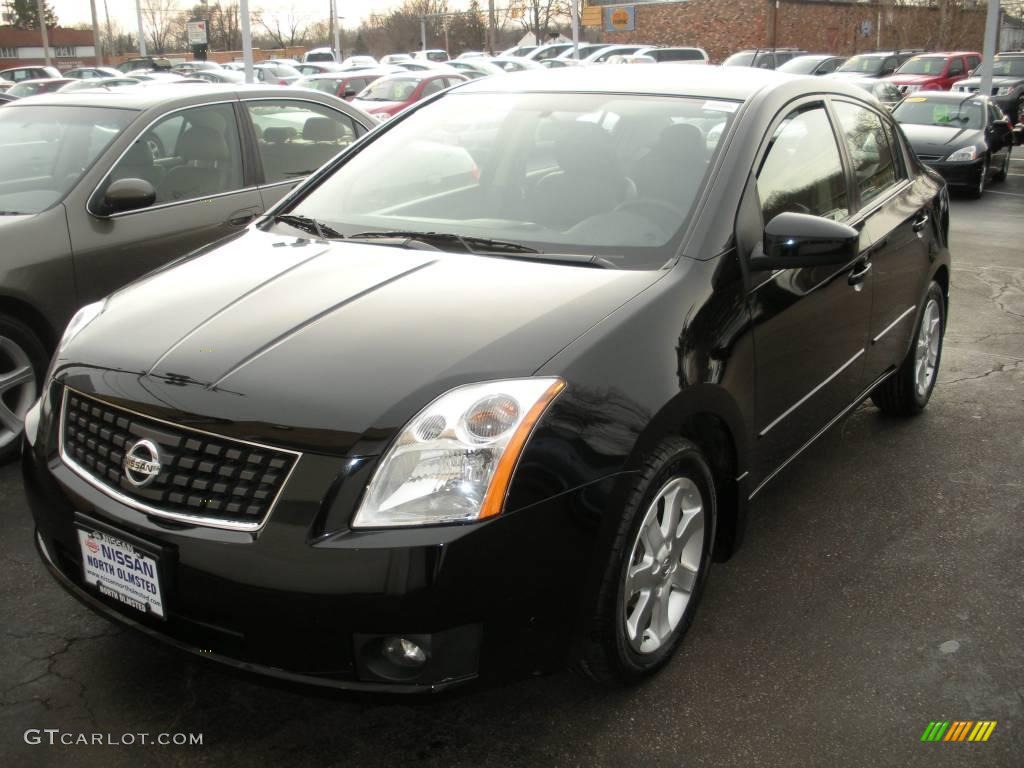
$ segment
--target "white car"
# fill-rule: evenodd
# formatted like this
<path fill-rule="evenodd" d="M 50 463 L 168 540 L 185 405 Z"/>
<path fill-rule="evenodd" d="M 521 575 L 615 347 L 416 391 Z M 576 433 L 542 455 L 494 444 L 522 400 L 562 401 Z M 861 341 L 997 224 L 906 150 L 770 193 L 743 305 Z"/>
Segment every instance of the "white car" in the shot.
<path fill-rule="evenodd" d="M 302 63 L 311 63 L 334 62 L 337 60 L 333 49 L 328 47 L 322 47 L 309 50 L 303 56 Z"/>
<path fill-rule="evenodd" d="M 650 57 L 657 63 L 709 64 L 709 58 L 707 53 L 704 49 L 696 47 L 666 47 L 648 46 L 636 50 L 633 55 Z"/>
<path fill-rule="evenodd" d="M 366 55 L 356 55 L 345 58 L 341 63 L 343 69 L 359 67 L 370 67 L 377 66 L 378 62 L 374 57 Z"/>
<path fill-rule="evenodd" d="M 392 53 L 381 57 L 380 64 L 385 65 L 393 65 L 398 63 L 411 61 L 413 57 L 407 53 Z"/>

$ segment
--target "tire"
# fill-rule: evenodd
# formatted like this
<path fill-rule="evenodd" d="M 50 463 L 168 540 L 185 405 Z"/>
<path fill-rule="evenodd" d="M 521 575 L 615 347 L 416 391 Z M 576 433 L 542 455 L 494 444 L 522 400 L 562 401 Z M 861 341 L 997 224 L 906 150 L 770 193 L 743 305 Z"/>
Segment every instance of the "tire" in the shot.
<path fill-rule="evenodd" d="M 40 383 L 44 378 L 49 358 L 43 345 L 34 332 L 18 319 L 5 315 L 0 315 L 0 463 L 8 461 L 19 452 L 25 414 L 38 397 Z"/>
<path fill-rule="evenodd" d="M 711 563 L 717 507 L 713 470 L 696 444 L 680 437 L 669 437 L 657 445 L 646 458 L 642 472 L 628 496 L 609 553 L 594 615 L 591 618 L 578 666 L 585 675 L 601 683 L 633 683 L 651 675 L 667 663 L 686 632 L 697 608 Z M 664 533 L 666 528 L 676 533 L 664 542 L 653 531 Z M 661 550 L 651 548 L 651 541 L 661 541 Z M 676 509 L 674 519 L 667 510 Z M 673 498 L 677 504 L 665 503 Z M 679 521 L 674 530 L 672 520 Z"/>
<path fill-rule="evenodd" d="M 979 199 L 983 196 L 989 169 L 989 161 L 987 157 L 983 162 L 983 163 L 978 184 L 970 189 L 969 192 L 970 198 Z"/>
<path fill-rule="evenodd" d="M 934 388 L 941 361 L 942 344 L 946 323 L 946 309 L 945 298 L 940 286 L 934 280 L 929 287 L 915 331 L 914 341 L 906 357 L 897 372 L 877 387 L 871 394 L 872 401 L 884 414 L 895 416 L 906 417 L 918 414 L 927 406 Z M 938 325 L 929 332 L 927 343 L 922 347 L 926 322 L 933 323 L 937 319 Z M 927 379 L 922 388 L 921 360 L 920 355 L 924 349 Z M 927 375 L 928 355 L 932 355 L 931 372 Z"/>
<path fill-rule="evenodd" d="M 1001 167 L 993 176 L 993 182 L 1000 182 L 1005 181 L 1008 175 L 1009 171 L 1012 150 L 1007 149 L 1003 163 Z"/>

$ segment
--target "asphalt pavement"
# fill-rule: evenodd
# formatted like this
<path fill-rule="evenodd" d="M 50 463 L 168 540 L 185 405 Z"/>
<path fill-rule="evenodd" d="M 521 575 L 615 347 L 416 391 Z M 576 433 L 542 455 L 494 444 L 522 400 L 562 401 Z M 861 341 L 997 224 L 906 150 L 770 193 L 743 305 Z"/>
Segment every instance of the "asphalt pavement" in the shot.
<path fill-rule="evenodd" d="M 730 562 L 714 566 L 697 620 L 680 651 L 660 676 L 636 688 L 607 691 L 564 673 L 498 687 L 425 699 L 372 699 L 285 688 L 194 660 L 94 616 L 56 586 L 37 559 L 17 465 L 0 468 L 0 760 L 5 766 L 250 765 L 325 766 L 799 766 L 1007 766 L 1024 766 L 1024 328 L 1024 160 L 1014 160 L 1010 178 L 977 201 L 954 196 L 952 215 L 953 274 L 950 318 L 938 387 L 924 416 L 906 421 L 884 418 L 869 404 L 857 409 L 759 496 L 745 546 Z M 920 742 L 930 721 L 997 721 L 987 743 Z M 178 747 L 139 743 L 139 734 L 201 734 L 202 744 Z M 107 741 L 136 743 L 49 745 L 45 728 Z M 28 730 L 39 729 L 39 744 L 26 743 Z"/>

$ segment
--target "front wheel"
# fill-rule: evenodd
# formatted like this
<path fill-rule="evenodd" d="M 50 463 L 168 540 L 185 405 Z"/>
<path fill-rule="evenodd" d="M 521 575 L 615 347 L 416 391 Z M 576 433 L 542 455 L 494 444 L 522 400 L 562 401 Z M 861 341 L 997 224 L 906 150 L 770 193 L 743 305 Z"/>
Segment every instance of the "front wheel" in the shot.
<path fill-rule="evenodd" d="M 975 187 L 971 188 L 969 192 L 970 196 L 976 199 L 983 197 L 989 170 L 989 162 L 987 158 L 983 161 L 981 168 L 980 177 Z"/>
<path fill-rule="evenodd" d="M 591 633 L 579 666 L 588 676 L 600 682 L 633 682 L 652 674 L 667 662 L 693 620 L 710 564 L 717 508 L 712 470 L 699 447 L 686 439 L 674 437 L 663 440 L 650 454 L 623 512 L 607 564 L 596 614 L 591 619 Z"/>
<path fill-rule="evenodd" d="M 1009 173 L 1011 158 L 1011 150 L 1008 148 L 1004 155 L 1003 163 L 998 171 L 993 176 L 993 182 L 1000 182 L 1005 181 Z"/>
<path fill-rule="evenodd" d="M 0 463 L 7 461 L 18 453 L 26 413 L 38 397 L 40 383 L 43 379 L 47 362 L 47 354 L 41 342 L 29 327 L 13 317 L 0 315 Z"/>
<path fill-rule="evenodd" d="M 946 301 L 941 287 L 934 280 L 930 286 L 918 324 L 914 342 L 899 369 L 872 392 L 871 399 L 878 408 L 889 415 L 910 416 L 921 412 L 926 406 L 934 389 L 940 363 L 946 316 Z"/>

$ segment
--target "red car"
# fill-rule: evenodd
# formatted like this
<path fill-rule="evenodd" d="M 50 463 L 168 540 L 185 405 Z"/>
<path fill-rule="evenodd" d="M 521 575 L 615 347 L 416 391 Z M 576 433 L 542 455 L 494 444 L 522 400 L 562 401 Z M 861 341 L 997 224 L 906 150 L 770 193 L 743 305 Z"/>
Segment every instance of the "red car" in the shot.
<path fill-rule="evenodd" d="M 335 95 L 347 101 L 351 101 L 370 84 L 383 76 L 394 74 L 394 70 L 390 68 L 383 69 L 369 69 L 346 72 L 331 72 L 309 75 L 295 82 L 294 86 L 308 88 Z"/>
<path fill-rule="evenodd" d="M 383 120 L 388 119 L 419 100 L 445 89 L 450 86 L 469 79 L 455 72 L 439 72 L 434 70 L 412 71 L 382 77 L 371 84 L 352 101 L 353 105 Z"/>
<path fill-rule="evenodd" d="M 950 53 L 936 53 L 919 55 L 911 58 L 898 68 L 888 80 L 896 86 L 903 95 L 920 90 L 950 90 L 953 84 L 968 77 L 971 72 L 979 66 L 982 56 L 976 52 L 952 52 Z"/>

